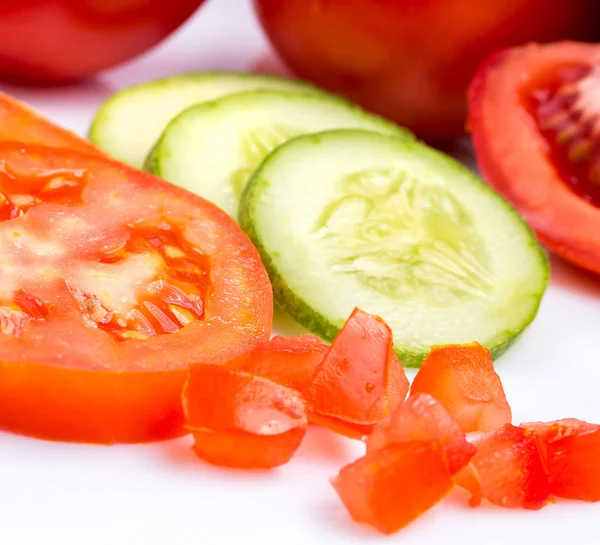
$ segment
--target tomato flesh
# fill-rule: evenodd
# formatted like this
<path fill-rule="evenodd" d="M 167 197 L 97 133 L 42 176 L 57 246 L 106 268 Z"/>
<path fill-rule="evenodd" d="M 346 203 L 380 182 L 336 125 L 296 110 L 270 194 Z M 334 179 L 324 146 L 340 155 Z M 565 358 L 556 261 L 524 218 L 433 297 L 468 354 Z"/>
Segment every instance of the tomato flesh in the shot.
<path fill-rule="evenodd" d="M 0 428 L 51 439 L 110 443 L 146 441 L 185 433 L 180 398 L 188 365 L 195 362 L 217 363 L 234 359 L 268 339 L 272 317 L 272 297 L 269 281 L 257 253 L 243 232 L 214 206 L 193 195 L 142 172 L 99 157 L 40 146 L 8 143 L 0 145 L 0 193 L 11 203 L 0 220 L 0 258 L 3 274 L 0 297 Z"/>
<path fill-rule="evenodd" d="M 332 483 L 342 501 L 354 520 L 374 526 L 382 533 L 391 534 L 404 527 L 435 505 L 452 491 L 453 483 L 443 451 L 430 442 L 408 442 L 369 452 L 362 458 L 343 468 Z"/>
<path fill-rule="evenodd" d="M 551 493 L 559 497 L 593 502 L 600 501 L 600 467 L 598 463 L 600 456 L 600 426 L 575 419 L 565 419 L 554 422 L 543 423 L 541 422 L 520 424 L 525 430 L 535 432 L 539 437 L 546 450 L 546 464 L 550 478 Z"/>
<path fill-rule="evenodd" d="M 310 412 L 311 421 L 324 425 L 331 424 L 332 429 L 353 437 L 360 437 L 371 430 L 397 406 L 403 402 L 408 391 L 409 384 L 403 369 L 393 349 L 391 330 L 381 318 L 369 314 L 359 309 L 355 309 L 334 340 L 324 359 L 315 371 L 310 384 L 304 391 Z"/>
<path fill-rule="evenodd" d="M 524 429 L 507 424 L 501 428 L 488 433 L 474 442 L 477 452 L 468 465 L 456 475 L 456 483 L 465 488 L 473 495 L 470 501 L 472 506 L 479 505 L 484 498 L 498 506 L 511 508 L 522 507 L 537 510 L 546 504 L 550 495 L 550 484 L 539 442 L 535 436 L 527 433 Z"/>
<path fill-rule="evenodd" d="M 465 432 L 490 431 L 510 422 L 512 417 L 500 378 L 495 371 L 489 350 L 477 343 L 463 345 L 451 345 L 434 347 L 424 361 L 411 386 L 411 395 L 426 393 L 441 401 Z"/>
<path fill-rule="evenodd" d="M 378 424 L 367 440 L 367 451 L 369 452 L 392 445 L 407 443 L 413 441 L 433 441 L 446 452 L 450 473 L 454 474 L 466 465 L 475 453 L 475 447 L 467 441 L 465 433 L 453 417 L 449 414 L 444 405 L 427 394 L 418 394 L 408 398 L 405 402 L 397 407 L 391 415 Z"/>
<path fill-rule="evenodd" d="M 329 350 L 329 346 L 310 333 L 294 337 L 275 336 L 269 341 L 257 347 L 250 352 L 225 364 L 230 368 L 243 371 L 269 379 L 284 386 L 300 391 L 307 387 L 316 369 L 321 363 Z"/>
<path fill-rule="evenodd" d="M 205 364 L 191 365 L 184 393 L 184 405 L 187 423 L 195 438 L 194 450 L 199 457 L 213 464 L 243 468 L 271 468 L 287 463 L 299 446 L 306 431 L 307 417 L 305 402 L 299 393 L 269 380 L 219 365 Z"/>

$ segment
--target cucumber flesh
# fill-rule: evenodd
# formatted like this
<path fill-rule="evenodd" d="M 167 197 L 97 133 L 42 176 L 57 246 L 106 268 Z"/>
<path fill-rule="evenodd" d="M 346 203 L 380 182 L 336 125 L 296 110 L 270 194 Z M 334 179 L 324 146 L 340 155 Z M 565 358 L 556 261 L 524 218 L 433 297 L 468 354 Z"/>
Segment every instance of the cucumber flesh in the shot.
<path fill-rule="evenodd" d="M 141 169 L 149 152 L 170 120 L 184 109 L 196 103 L 214 99 L 229 94 L 252 89 L 301 90 L 305 92 L 320 92 L 314 87 L 301 81 L 266 75 L 230 72 L 206 72 L 185 74 L 135 85 L 115 93 L 104 102 L 96 113 L 89 130 L 88 137 L 93 143 L 113 157 Z"/>
<path fill-rule="evenodd" d="M 511 206 L 460 163 L 416 141 L 362 131 L 334 131 L 295 138 L 271 153 L 254 175 L 245 192 L 241 203 L 240 222 L 259 250 L 271 278 L 277 303 L 309 330 L 331 341 L 355 306 L 383 317 L 392 328 L 396 350 L 405 365 L 418 367 L 432 345 L 478 341 L 498 356 L 533 321 L 549 280 L 548 259 L 531 231 Z"/>
<path fill-rule="evenodd" d="M 148 158 L 146 169 L 158 176 L 198 194 L 216 204 L 236 219 L 239 200 L 247 182 L 255 169 L 269 152 L 283 142 L 297 135 L 337 128 L 359 128 L 406 136 L 411 134 L 395 124 L 370 114 L 340 98 L 332 96 L 282 91 L 257 90 L 240 93 L 193 106 L 180 114 L 168 125 Z"/>

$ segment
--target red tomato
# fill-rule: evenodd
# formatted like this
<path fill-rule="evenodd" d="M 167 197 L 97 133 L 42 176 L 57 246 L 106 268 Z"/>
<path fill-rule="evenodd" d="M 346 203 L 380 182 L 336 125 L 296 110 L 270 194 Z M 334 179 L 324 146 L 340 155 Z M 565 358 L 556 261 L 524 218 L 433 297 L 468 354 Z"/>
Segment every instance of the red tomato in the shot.
<path fill-rule="evenodd" d="M 330 347 L 313 335 L 306 334 L 296 337 L 283 337 L 279 336 L 273 337 L 270 341 L 259 346 L 250 352 L 225 364 L 230 368 L 243 371 L 269 379 L 282 385 L 296 390 L 301 391 L 308 385 L 317 367 L 321 364 Z"/>
<path fill-rule="evenodd" d="M 129 59 L 147 50 L 162 40 L 187 19 L 204 0 L 179 0 L 175 1 L 157 0 L 6 0 L 0 3 L 0 76 L 35 81 L 62 81 L 84 78 Z"/>
<path fill-rule="evenodd" d="M 414 380 L 411 389 L 411 394 L 428 393 L 443 403 L 465 432 L 488 431 L 498 428 L 511 421 L 512 415 L 499 377 L 495 371 L 489 350 L 477 343 L 462 345 L 451 345 L 434 347 L 423 363 Z"/>
<path fill-rule="evenodd" d="M 533 41 L 552 41 L 560 39 L 592 39 L 598 35 L 597 22 L 600 17 L 600 4 L 595 0 L 313 0 L 254 0 L 255 7 L 268 37 L 283 59 L 298 75 L 314 81 L 331 90 L 344 93 L 367 108 L 391 118 L 412 129 L 422 138 L 438 140 L 456 136 L 463 132 L 466 112 L 466 90 L 471 77 L 484 57 L 497 49 Z"/>
<path fill-rule="evenodd" d="M 502 428 L 492 431 L 474 442 L 477 452 L 468 465 L 456 475 L 456 483 L 465 488 L 472 494 L 471 505 L 479 505 L 482 499 L 503 507 L 523 507 L 533 509 L 539 509 L 547 503 L 550 493 L 549 478 L 546 471 L 543 456 L 539 448 L 539 440 L 524 429 L 507 424 Z"/>
<path fill-rule="evenodd" d="M 475 454 L 475 447 L 467 442 L 465 433 L 453 417 L 449 414 L 444 405 L 427 394 L 420 394 L 410 397 L 402 404 L 397 407 L 392 414 L 377 425 L 367 442 L 367 451 L 369 452 L 396 444 L 402 444 L 413 441 L 433 441 L 446 452 L 450 473 L 454 474 L 465 466 Z"/>
<path fill-rule="evenodd" d="M 80 151 L 97 155 L 103 155 L 103 152 L 95 147 L 88 141 L 65 129 L 50 122 L 25 104 L 4 93 L 0 92 L 0 142 L 15 141 L 37 144 L 53 147 L 63 147 L 76 151 Z"/>
<path fill-rule="evenodd" d="M 332 483 L 342 501 L 355 521 L 370 524 L 383 533 L 390 534 L 404 527 L 435 505 L 453 490 L 453 483 L 444 453 L 431 442 L 409 442 L 369 452 L 366 456 L 343 468 Z"/>
<path fill-rule="evenodd" d="M 299 393 L 269 380 L 219 365 L 205 364 L 191 365 L 183 397 L 187 423 L 195 438 L 194 450 L 199 457 L 213 464 L 243 468 L 270 468 L 282 465 L 288 462 L 301 443 L 307 428 L 307 416 L 304 400 Z"/>
<path fill-rule="evenodd" d="M 387 416 L 395 407 L 403 402 L 409 389 L 409 384 L 402 367 L 393 349 L 391 330 L 381 318 L 369 314 L 359 309 L 355 309 L 334 340 L 329 351 L 312 378 L 310 385 L 304 391 L 310 412 L 311 421 L 331 427 L 336 431 L 355 438 L 371 432 L 374 425 Z"/>
<path fill-rule="evenodd" d="M 565 419 L 554 422 L 544 423 L 525 423 L 520 425 L 527 430 L 535 432 L 540 438 L 546 450 L 546 465 L 550 478 L 552 494 L 560 497 L 594 502 L 600 500 L 600 468 L 598 461 L 600 457 L 600 426 L 574 419 Z"/>
<path fill-rule="evenodd" d="M 181 394 L 189 364 L 195 362 L 220 362 L 233 359 L 268 339 L 272 316 L 272 296 L 269 281 L 255 249 L 238 226 L 213 204 L 152 176 L 100 157 L 34 145 L 0 144 L 0 260 L 2 264 L 0 302 L 0 428 L 51 439 L 102 442 L 135 442 L 162 438 L 184 433 Z"/>
<path fill-rule="evenodd" d="M 599 105 L 596 97 L 600 91 L 600 46 L 580 43 L 557 43 L 543 46 L 530 45 L 496 54 L 484 63 L 473 80 L 470 91 L 471 126 L 478 164 L 488 182 L 514 204 L 549 249 L 575 264 L 595 272 L 600 273 L 600 239 L 596 234 L 600 228 L 600 172 Z"/>

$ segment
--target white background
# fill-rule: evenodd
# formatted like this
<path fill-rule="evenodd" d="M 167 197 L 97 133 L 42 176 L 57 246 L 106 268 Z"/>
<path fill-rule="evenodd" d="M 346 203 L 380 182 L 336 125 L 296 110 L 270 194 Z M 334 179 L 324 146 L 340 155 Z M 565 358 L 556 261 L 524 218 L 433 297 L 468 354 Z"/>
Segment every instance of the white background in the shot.
<path fill-rule="evenodd" d="M 311 429 L 298 455 L 288 465 L 273 472 L 245 472 L 220 469 L 202 463 L 190 451 L 190 438 L 148 445 L 102 447 L 44 442 L 0 432 L 0 544 L 89 545 L 173 545 L 237 543 L 328 545 L 395 542 L 411 545 L 450 544 L 473 545 L 528 544 L 600 544 L 600 505 L 561 501 L 538 512 L 504 510 L 487 505 L 475 510 L 466 507 L 465 495 L 457 493 L 397 535 L 387 538 L 350 521 L 328 481 L 340 467 L 361 454 L 360 445 L 319 429 Z M 537 319 L 523 337 L 496 365 L 513 409 L 515 422 L 576 417 L 600 423 L 600 359 L 598 347 L 600 316 L 600 282 L 553 259 L 553 278 Z M 250 70 L 271 65 L 272 58 L 246 0 L 210 0 L 182 30 L 150 53 L 91 82 L 58 90 L 21 89 L 0 84 L 1 88 L 28 102 L 58 123 L 84 134 L 95 109 L 110 93 L 129 84 L 182 71 L 221 68 Z"/>

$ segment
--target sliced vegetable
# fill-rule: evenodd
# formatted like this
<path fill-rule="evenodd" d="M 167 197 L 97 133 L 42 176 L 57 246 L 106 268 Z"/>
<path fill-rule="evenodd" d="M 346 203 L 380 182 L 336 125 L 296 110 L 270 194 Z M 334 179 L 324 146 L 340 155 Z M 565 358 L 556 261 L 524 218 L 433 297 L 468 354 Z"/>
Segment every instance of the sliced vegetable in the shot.
<path fill-rule="evenodd" d="M 600 458 L 600 426 L 575 419 L 566 419 L 553 422 L 544 423 L 540 422 L 520 424 L 528 431 L 535 432 L 539 436 L 546 450 L 546 465 L 550 478 L 552 494 L 560 497 L 587 501 L 592 502 L 600 501 L 600 466 L 598 462 Z"/>
<path fill-rule="evenodd" d="M 423 363 L 412 384 L 411 395 L 426 393 L 441 401 L 465 432 L 490 431 L 511 422 L 512 414 L 500 378 L 496 372 L 488 349 L 477 343 L 464 345 L 451 345 L 434 347 Z"/>
<path fill-rule="evenodd" d="M 476 450 L 474 446 L 467 441 L 465 433 L 453 417 L 449 414 L 444 405 L 428 394 L 418 394 L 408 398 L 405 402 L 397 407 L 391 415 L 378 424 L 367 440 L 367 451 L 370 452 L 393 445 L 404 444 L 413 441 L 431 441 L 444 450 L 447 458 L 450 473 L 454 474 L 466 465 L 474 455 Z"/>
<path fill-rule="evenodd" d="M 284 386 L 301 391 L 309 385 L 317 367 L 321 364 L 330 347 L 311 334 L 306 334 L 295 337 L 289 337 L 275 336 L 269 341 L 257 347 L 247 354 L 226 363 L 227 367 L 266 378 Z"/>
<path fill-rule="evenodd" d="M 595 235 L 600 227 L 600 175 L 598 125 L 600 106 L 597 96 L 600 91 L 600 45 L 588 43 L 561 42 L 547 45 L 530 44 L 493 55 L 480 68 L 471 85 L 469 101 L 473 139 L 478 165 L 488 182 L 511 201 L 550 250 L 575 264 L 595 272 L 600 272 L 600 238 Z"/>
<path fill-rule="evenodd" d="M 74 151 L 79 151 L 101 156 L 102 152 L 86 140 L 46 119 L 27 105 L 4 93 L 0 92 L 0 142 L 12 142 L 16 141 L 33 144 L 41 144 L 52 147 L 67 148 Z"/>
<path fill-rule="evenodd" d="M 316 370 L 310 384 L 304 391 L 310 413 L 311 421 L 328 426 L 341 433 L 358 438 L 372 430 L 374 425 L 378 423 L 400 404 L 404 401 L 409 388 L 408 380 L 393 348 L 391 331 L 382 319 L 364 312 L 359 309 L 355 309 L 333 342 L 323 361 Z"/>
<path fill-rule="evenodd" d="M 89 130 L 89 137 L 92 142 L 112 156 L 141 169 L 148 154 L 169 122 L 183 110 L 195 104 L 214 99 L 230 94 L 253 89 L 268 89 L 293 90 L 318 93 L 317 89 L 301 81 L 259 74 L 228 72 L 201 72 L 184 74 L 146 82 L 129 87 L 114 94 L 105 101 L 97 112 Z"/>
<path fill-rule="evenodd" d="M 258 249 L 270 274 L 278 304 L 310 331 L 329 341 L 334 338 L 355 306 L 382 317 L 392 328 L 397 352 L 404 365 L 419 366 L 431 346 L 478 341 L 497 357 L 534 318 L 548 282 L 548 260 L 527 226 L 506 202 L 482 183 L 470 170 L 448 157 L 416 141 L 371 132 L 346 130 L 299 137 L 279 147 L 264 160 L 244 194 L 240 220 Z"/>
<path fill-rule="evenodd" d="M 354 521 L 370 524 L 383 533 L 390 534 L 404 527 L 428 510 L 452 491 L 453 483 L 443 450 L 431 442 L 410 442 L 368 452 L 366 456 L 343 468 L 332 483 Z"/>
<path fill-rule="evenodd" d="M 301 443 L 307 428 L 307 415 L 304 401 L 299 393 L 269 380 L 219 365 L 205 364 L 191 365 L 183 397 L 184 407 L 188 428 L 193 433 L 195 441 L 194 450 L 199 457 L 213 464 L 244 468 L 271 468 L 287 463 Z"/>
<path fill-rule="evenodd" d="M 194 106 L 186 110 L 169 123 L 147 161 L 146 170 L 198 194 L 216 204 L 232 216 L 237 217 L 239 200 L 252 173 L 270 151 L 283 142 L 300 134 L 340 128 L 360 128 L 405 136 L 409 133 L 392 123 L 369 114 L 340 98 L 312 93 L 257 90 L 232 95 Z"/>
<path fill-rule="evenodd" d="M 219 362 L 231 360 L 268 339 L 272 320 L 272 295 L 268 278 L 257 253 L 239 227 L 212 204 L 149 175 L 99 157 L 33 145 L 0 144 L 0 257 L 2 269 L 0 296 L 0 428 L 44 438 L 108 443 L 150 441 L 184 433 L 181 394 L 190 362 Z"/>
<path fill-rule="evenodd" d="M 470 502 L 473 507 L 479 505 L 483 499 L 502 507 L 522 507 L 532 509 L 539 509 L 547 503 L 550 493 L 550 485 L 538 439 L 521 428 L 507 424 L 501 428 L 490 432 L 473 443 L 478 451 L 468 465 L 455 476 L 456 483 L 465 488 L 473 495 Z"/>

